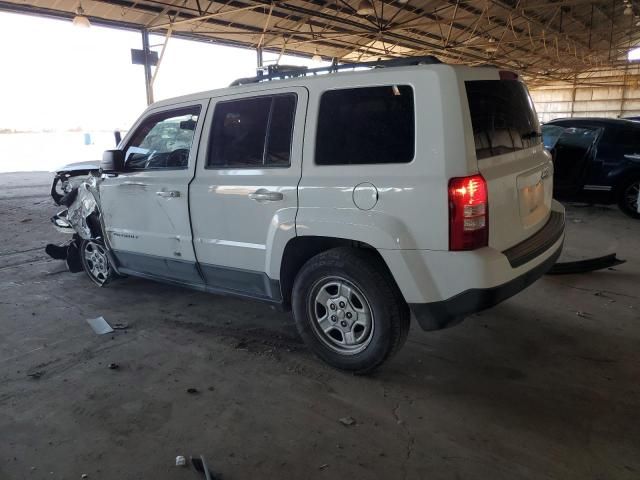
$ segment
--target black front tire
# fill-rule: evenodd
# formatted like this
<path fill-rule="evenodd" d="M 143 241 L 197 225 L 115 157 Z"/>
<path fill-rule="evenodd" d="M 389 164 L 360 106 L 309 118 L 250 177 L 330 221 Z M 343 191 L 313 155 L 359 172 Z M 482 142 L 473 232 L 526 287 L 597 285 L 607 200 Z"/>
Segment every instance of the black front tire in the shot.
<path fill-rule="evenodd" d="M 380 258 L 373 252 L 358 248 L 339 247 L 320 253 L 306 262 L 295 279 L 292 295 L 292 305 L 298 331 L 310 350 L 331 366 L 359 374 L 369 374 L 398 352 L 406 340 L 410 323 L 410 310 L 393 279 Z M 370 318 L 369 327 L 355 325 L 360 317 L 360 311 L 364 318 Z M 325 325 L 330 329 L 328 335 L 326 331 L 319 325 Z M 347 345 L 347 334 L 354 345 Z M 351 318 L 354 325 L 346 325 Z M 344 333 L 339 332 L 344 322 Z M 342 296 L 342 291 L 350 292 Z M 356 341 L 358 335 L 363 339 Z M 328 307 L 323 307 L 325 300 Z"/>
<path fill-rule="evenodd" d="M 640 177 L 629 180 L 620 186 L 618 190 L 618 205 L 622 212 L 631 217 L 636 219 L 640 219 L 640 214 L 638 211 L 638 195 L 640 191 Z"/>

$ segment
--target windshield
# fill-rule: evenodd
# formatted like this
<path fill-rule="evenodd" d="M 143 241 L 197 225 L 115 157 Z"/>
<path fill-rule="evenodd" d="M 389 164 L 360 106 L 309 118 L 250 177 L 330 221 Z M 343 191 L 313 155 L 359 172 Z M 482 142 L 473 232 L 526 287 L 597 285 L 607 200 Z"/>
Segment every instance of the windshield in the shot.
<path fill-rule="evenodd" d="M 588 128 L 583 128 L 571 127 L 567 128 L 557 127 L 553 127 L 562 129 L 561 135 L 556 140 L 556 145 L 561 147 L 581 149 L 585 150 L 591 147 L 598 135 L 600 129 Z M 545 135 L 546 127 L 543 127 L 543 135 Z"/>
<path fill-rule="evenodd" d="M 565 129 L 561 127 L 553 125 L 543 125 L 541 129 L 542 131 L 542 135 L 543 143 L 546 148 L 550 150 L 554 148 L 559 139 L 563 133 Z"/>

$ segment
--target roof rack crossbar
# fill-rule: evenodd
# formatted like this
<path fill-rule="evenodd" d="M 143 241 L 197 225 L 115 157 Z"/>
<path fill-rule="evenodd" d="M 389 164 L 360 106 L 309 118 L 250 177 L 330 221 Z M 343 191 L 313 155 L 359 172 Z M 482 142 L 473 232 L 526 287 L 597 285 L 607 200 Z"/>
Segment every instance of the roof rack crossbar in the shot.
<path fill-rule="evenodd" d="M 412 66 L 423 64 L 438 64 L 443 63 L 434 56 L 417 56 L 413 57 L 408 57 L 357 63 L 338 64 L 334 63 L 330 66 L 314 68 L 295 66 L 273 65 L 260 69 L 255 77 L 240 78 L 231 83 L 230 86 L 236 86 L 273 80 L 329 73 L 360 68 L 382 68 Z"/>

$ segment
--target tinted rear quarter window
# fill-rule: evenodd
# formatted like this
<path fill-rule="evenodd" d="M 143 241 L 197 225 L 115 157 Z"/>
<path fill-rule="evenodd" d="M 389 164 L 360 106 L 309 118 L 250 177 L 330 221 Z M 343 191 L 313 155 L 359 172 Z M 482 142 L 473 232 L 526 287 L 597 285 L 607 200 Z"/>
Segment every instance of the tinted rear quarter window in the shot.
<path fill-rule="evenodd" d="M 540 143 L 540 128 L 533 104 L 526 87 L 521 82 L 513 80 L 482 80 L 480 81 L 466 81 L 465 84 L 473 129 L 476 153 L 478 159 L 504 154 L 519 150 L 525 149 Z"/>
<path fill-rule="evenodd" d="M 327 91 L 321 97 L 316 141 L 315 162 L 319 165 L 332 165 L 406 163 L 414 158 L 415 128 L 414 101 L 413 88 L 405 85 L 390 85 L 388 86 L 355 88 Z"/>
<path fill-rule="evenodd" d="M 625 149 L 635 150 L 640 153 L 640 129 L 636 128 L 622 126 L 617 129 L 617 133 L 615 141 Z"/>

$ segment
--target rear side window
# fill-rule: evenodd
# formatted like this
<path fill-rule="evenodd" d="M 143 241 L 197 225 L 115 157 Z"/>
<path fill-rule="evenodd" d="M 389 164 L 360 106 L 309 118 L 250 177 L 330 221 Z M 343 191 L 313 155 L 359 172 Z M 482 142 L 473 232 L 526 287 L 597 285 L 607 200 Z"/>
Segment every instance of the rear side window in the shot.
<path fill-rule="evenodd" d="M 616 131 L 616 135 L 615 142 L 620 145 L 624 148 L 640 152 L 640 129 L 619 127 L 615 129 Z"/>
<path fill-rule="evenodd" d="M 224 167 L 237 168 L 289 167 L 296 102 L 296 95 L 288 94 L 221 102 L 216 105 L 211 134 L 207 168 L 219 168 Z"/>
<path fill-rule="evenodd" d="M 321 165 L 408 163 L 414 158 L 415 129 L 413 89 L 409 86 L 388 85 L 390 86 L 356 88 L 327 91 L 321 96 L 316 142 L 315 163 Z"/>
<path fill-rule="evenodd" d="M 540 127 L 532 101 L 524 84 L 518 81 L 510 80 L 484 80 L 480 81 L 466 81 L 465 83 L 474 135 L 476 154 L 478 159 L 504 154 L 528 148 L 541 142 Z"/>

